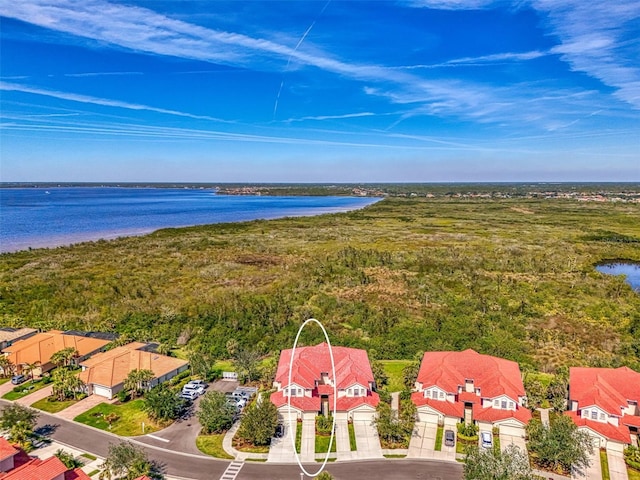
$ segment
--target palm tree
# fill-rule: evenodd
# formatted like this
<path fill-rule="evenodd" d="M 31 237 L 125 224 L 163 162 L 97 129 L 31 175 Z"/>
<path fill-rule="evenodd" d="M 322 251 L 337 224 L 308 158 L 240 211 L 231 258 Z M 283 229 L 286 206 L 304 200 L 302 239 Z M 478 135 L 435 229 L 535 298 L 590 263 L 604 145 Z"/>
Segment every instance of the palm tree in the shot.
<path fill-rule="evenodd" d="M 148 389 L 150 382 L 156 377 L 152 370 L 144 369 L 141 370 L 135 369 L 130 371 L 124 382 L 124 389 L 129 392 L 132 398 L 134 398 L 143 390 Z"/>
<path fill-rule="evenodd" d="M 50 361 L 57 366 L 69 366 L 75 357 L 79 355 L 77 350 L 73 347 L 68 347 L 63 349 L 52 354 Z"/>
<path fill-rule="evenodd" d="M 15 366 L 11 360 L 6 356 L 2 355 L 0 355 L 0 370 L 2 370 L 2 374 L 5 378 L 6 377 L 10 376 L 15 370 Z"/>
<path fill-rule="evenodd" d="M 33 382 L 34 378 L 34 370 L 38 368 L 40 366 L 41 362 L 40 361 L 36 361 L 32 363 L 26 363 L 22 364 L 22 371 L 28 375 Z"/>

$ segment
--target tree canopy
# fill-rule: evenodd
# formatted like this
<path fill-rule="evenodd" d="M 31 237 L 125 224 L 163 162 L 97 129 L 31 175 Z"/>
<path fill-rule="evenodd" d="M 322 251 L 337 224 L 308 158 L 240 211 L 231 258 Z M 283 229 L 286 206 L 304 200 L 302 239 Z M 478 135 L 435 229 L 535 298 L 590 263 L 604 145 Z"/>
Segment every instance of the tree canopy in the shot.
<path fill-rule="evenodd" d="M 173 420 L 179 416 L 184 407 L 184 401 L 172 390 L 163 383 L 147 391 L 144 397 L 144 409 L 149 415 L 153 419 L 162 421 Z"/>
<path fill-rule="evenodd" d="M 100 475 L 100 480 L 132 480 L 144 475 L 154 480 L 160 480 L 164 478 L 162 471 L 161 466 L 149 459 L 146 453 L 141 447 L 127 441 L 117 444 L 109 444 L 108 455 L 102 465 L 103 471 Z"/>
<path fill-rule="evenodd" d="M 277 408 L 271 401 L 262 399 L 262 401 L 255 401 L 246 407 L 242 418 L 242 422 L 238 431 L 238 436 L 243 439 L 257 446 L 268 445 L 275 432 L 278 420 L 277 415 Z"/>
<path fill-rule="evenodd" d="M 229 403 L 225 394 L 221 392 L 211 391 L 205 394 L 201 399 L 197 416 L 203 428 L 203 433 L 207 434 L 223 432 L 232 426 L 235 413 L 235 407 Z"/>
<path fill-rule="evenodd" d="M 531 420 L 527 427 L 527 432 L 529 440 L 528 447 L 530 452 L 534 453 L 533 460 L 540 467 L 560 473 L 582 472 L 590 465 L 590 456 L 593 452 L 593 446 L 591 437 L 587 432 L 579 430 L 570 417 L 561 414 L 547 427 L 540 421 L 536 419 Z"/>
<path fill-rule="evenodd" d="M 534 474 L 530 466 L 528 456 L 514 445 L 510 445 L 502 452 L 499 448 L 487 449 L 472 448 L 468 449 L 464 462 L 464 480 L 539 480 L 538 476 Z"/>

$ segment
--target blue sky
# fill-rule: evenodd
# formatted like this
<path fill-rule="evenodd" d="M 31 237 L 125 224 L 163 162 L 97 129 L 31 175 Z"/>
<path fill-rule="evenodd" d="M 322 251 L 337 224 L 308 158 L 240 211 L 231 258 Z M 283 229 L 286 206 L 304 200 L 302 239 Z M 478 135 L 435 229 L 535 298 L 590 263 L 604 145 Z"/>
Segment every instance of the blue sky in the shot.
<path fill-rule="evenodd" d="M 334 1 L 256 1 L 154 0 L 121 2 L 98 0 L 0 0 L 1 30 L 0 81 L 1 143 L 0 181 L 347 182 L 538 181 L 640 181 L 640 0 L 518 0 L 513 2 L 480 0 Z"/>

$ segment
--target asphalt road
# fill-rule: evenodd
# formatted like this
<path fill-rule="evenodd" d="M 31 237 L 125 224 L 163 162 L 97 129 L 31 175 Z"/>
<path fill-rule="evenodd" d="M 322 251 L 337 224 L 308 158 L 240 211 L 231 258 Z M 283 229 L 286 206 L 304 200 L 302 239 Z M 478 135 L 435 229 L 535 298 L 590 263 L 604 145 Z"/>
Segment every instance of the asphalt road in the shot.
<path fill-rule="evenodd" d="M 414 479 L 425 480 L 460 480 L 462 476 L 462 466 L 456 463 L 427 460 L 404 460 L 383 460 L 356 462 L 330 463 L 327 469 L 336 479 L 361 480 L 379 479 L 386 480 Z M 39 416 L 38 427 L 50 431 L 50 437 L 57 441 L 103 457 L 107 456 L 109 444 L 121 442 L 122 438 L 83 425 L 41 412 Z M 230 462 L 181 452 L 165 450 L 161 447 L 155 447 L 138 443 L 146 449 L 150 458 L 165 466 L 165 474 L 196 480 L 215 480 L 220 478 Z M 297 465 L 278 465 L 246 461 L 236 480 L 262 479 L 267 480 L 300 480 L 300 471 Z M 309 471 L 316 471 L 320 464 L 306 466 Z M 0 407 L 10 403 L 0 399 Z"/>

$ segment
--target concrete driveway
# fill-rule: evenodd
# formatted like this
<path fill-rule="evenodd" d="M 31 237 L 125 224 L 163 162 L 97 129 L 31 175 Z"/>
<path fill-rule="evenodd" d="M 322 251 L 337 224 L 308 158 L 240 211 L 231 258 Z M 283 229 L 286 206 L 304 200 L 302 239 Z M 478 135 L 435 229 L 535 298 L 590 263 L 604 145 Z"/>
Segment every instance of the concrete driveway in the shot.
<path fill-rule="evenodd" d="M 590 456 L 590 466 L 586 470 L 583 475 L 578 475 L 574 473 L 573 478 L 584 480 L 602 480 L 602 472 L 599 452 L 599 448 L 594 448 L 593 452 Z"/>
<path fill-rule="evenodd" d="M 15 386 L 15 385 L 12 384 L 10 380 L 0 385 L 0 397 L 12 391 Z"/>
<path fill-rule="evenodd" d="M 110 400 L 104 397 L 98 395 L 92 394 L 76 403 L 57 413 L 56 415 L 67 420 L 73 420 L 77 416 L 87 411 L 101 403 L 116 403 L 117 398 Z"/>
<path fill-rule="evenodd" d="M 335 422 L 335 437 L 337 457 L 338 460 L 346 460 L 354 458 L 351 451 L 349 438 L 348 421 L 346 418 L 340 418 L 336 417 Z"/>
<path fill-rule="evenodd" d="M 609 468 L 610 478 L 612 480 L 628 480 L 628 475 L 623 453 L 607 449 L 607 455 Z"/>
<path fill-rule="evenodd" d="M 526 444 L 525 439 L 521 436 L 503 434 L 499 434 L 500 448 L 504 452 L 509 445 L 514 445 L 519 448 L 522 452 L 526 454 L 527 452 Z"/>
<path fill-rule="evenodd" d="M 437 424 L 433 423 L 420 422 L 416 422 L 412 436 L 410 440 L 409 448 L 407 458 L 426 458 L 433 457 L 433 453 L 435 449 L 435 441 L 437 433 Z"/>
<path fill-rule="evenodd" d="M 307 414 L 303 414 L 302 429 L 302 434 L 300 451 L 301 461 L 304 462 L 315 462 L 315 414 Z"/>
<path fill-rule="evenodd" d="M 362 459 L 370 459 L 381 458 L 383 457 L 378 434 L 376 429 L 369 420 L 355 420 L 353 423 L 355 435 L 357 451 L 355 453 L 355 458 Z"/>
<path fill-rule="evenodd" d="M 42 388 L 26 396 L 16 400 L 15 403 L 17 403 L 25 406 L 29 406 L 36 402 L 45 398 L 52 395 L 52 391 L 53 385 L 49 385 Z"/>
<path fill-rule="evenodd" d="M 272 438 L 267 461 L 271 463 L 295 463 L 296 461 L 292 441 L 292 433 L 287 422 L 284 422 L 284 435 L 280 438 Z M 296 426 L 296 422 L 293 422 L 294 429 Z"/>

